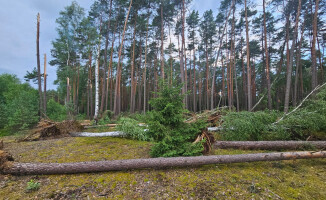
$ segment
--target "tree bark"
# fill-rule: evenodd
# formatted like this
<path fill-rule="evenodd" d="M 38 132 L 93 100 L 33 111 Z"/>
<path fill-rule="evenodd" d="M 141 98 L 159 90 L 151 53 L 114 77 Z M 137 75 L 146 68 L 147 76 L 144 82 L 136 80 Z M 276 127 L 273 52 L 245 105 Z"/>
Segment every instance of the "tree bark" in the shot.
<path fill-rule="evenodd" d="M 264 34 L 265 48 L 266 66 L 266 77 L 267 85 L 268 107 L 271 111 L 272 107 L 271 88 L 271 86 L 269 64 L 269 57 L 267 41 L 267 36 L 266 19 L 265 4 L 265 0 L 263 0 L 263 5 L 264 23 Z"/>
<path fill-rule="evenodd" d="M 147 12 L 148 15 L 146 29 L 146 33 L 145 50 L 144 71 L 143 79 L 144 81 L 144 88 L 143 105 L 143 112 L 145 115 L 146 111 L 146 79 L 147 71 L 146 73 L 147 67 L 147 49 L 148 35 L 149 19 L 150 15 L 149 14 L 149 9 Z"/>
<path fill-rule="evenodd" d="M 131 90 L 130 99 L 130 113 L 134 113 L 135 111 L 135 98 L 136 94 L 134 89 L 135 81 L 134 75 L 135 67 L 135 54 L 136 36 L 136 32 L 137 14 L 137 10 L 134 17 L 134 24 L 133 41 L 131 61 L 131 86 L 130 92 Z"/>
<path fill-rule="evenodd" d="M 47 105 L 46 101 L 47 103 L 46 93 L 47 89 L 46 88 L 47 83 L 46 85 L 47 80 L 46 67 L 46 61 L 47 63 L 46 58 L 46 54 L 44 54 L 44 100 L 43 103 L 44 101 L 43 107 L 45 116 L 46 114 Z"/>
<path fill-rule="evenodd" d="M 247 59 L 247 86 L 248 104 L 248 111 L 250 111 L 252 106 L 252 102 L 251 87 L 251 77 L 250 62 L 250 58 L 249 41 L 249 30 L 248 25 L 247 8 L 247 0 L 245 0 L 245 11 L 246 29 L 246 41 Z"/>
<path fill-rule="evenodd" d="M 164 61 L 165 63 L 164 58 L 164 26 L 163 11 L 163 0 L 161 0 L 160 13 L 161 11 L 161 77 L 163 81 L 164 79 Z"/>
<path fill-rule="evenodd" d="M 300 14 L 301 8 L 301 0 L 299 0 L 295 24 L 295 28 L 294 30 L 292 43 L 290 51 L 290 55 L 288 64 L 287 68 L 286 83 L 285 99 L 284 106 L 284 111 L 286 114 L 289 110 L 290 88 L 291 89 L 292 70 L 293 58 L 294 51 L 298 30 L 298 26 Z"/>
<path fill-rule="evenodd" d="M 225 149 L 231 148 L 236 149 L 256 149 L 275 150 L 281 150 L 285 149 L 290 150 L 304 148 L 313 148 L 322 149 L 326 148 L 326 141 L 218 141 L 214 143 L 214 147 L 216 148 Z"/>
<path fill-rule="evenodd" d="M 39 44 L 40 30 L 40 15 L 38 12 L 37 17 L 37 34 L 36 43 L 37 59 L 37 64 L 38 80 L 38 84 L 39 100 L 39 116 L 41 119 L 42 115 L 42 94 L 41 81 L 41 77 L 40 60 Z"/>
<path fill-rule="evenodd" d="M 115 91 L 114 108 L 114 114 L 115 116 L 119 114 L 120 114 L 121 110 L 121 98 L 120 89 L 121 71 L 122 71 L 120 62 L 121 60 L 121 56 L 123 45 L 125 33 L 126 28 L 129 15 L 132 3 L 132 0 L 130 2 L 130 3 L 127 15 L 125 20 L 123 32 L 120 47 L 118 57 L 117 75 L 116 80 Z"/>
<path fill-rule="evenodd" d="M 24 175 L 65 174 L 88 173 L 98 172 L 115 171 L 138 169 L 151 168 L 187 167 L 188 166 L 192 167 L 197 166 L 212 164 L 237 163 L 247 162 L 268 161 L 290 160 L 299 159 L 326 158 L 326 151 L 314 152 L 305 151 L 303 152 L 291 152 L 269 153 L 246 154 L 234 155 L 217 155 L 207 156 L 185 157 L 161 158 L 137 159 L 116 160 L 108 161 L 81 162 L 71 163 L 20 163 L 9 161 L 2 163 L 1 170 L 1 174 Z M 3 155 L 2 151 L 0 155 Z"/>
<path fill-rule="evenodd" d="M 301 37 L 298 45 L 297 46 L 296 65 L 295 80 L 294 87 L 294 91 L 293 106 L 295 107 L 297 103 L 297 99 L 298 95 L 297 94 L 298 88 L 299 72 L 301 56 L 301 49 L 303 38 L 305 23 L 302 24 L 301 33 Z"/>
<path fill-rule="evenodd" d="M 318 84 L 317 79 L 317 70 L 316 53 L 316 46 L 317 28 L 317 23 L 319 0 L 316 0 L 314 16 L 313 21 L 313 35 L 311 51 L 312 67 L 312 79 L 311 83 L 312 85 L 312 89 L 314 89 L 317 85 Z"/>

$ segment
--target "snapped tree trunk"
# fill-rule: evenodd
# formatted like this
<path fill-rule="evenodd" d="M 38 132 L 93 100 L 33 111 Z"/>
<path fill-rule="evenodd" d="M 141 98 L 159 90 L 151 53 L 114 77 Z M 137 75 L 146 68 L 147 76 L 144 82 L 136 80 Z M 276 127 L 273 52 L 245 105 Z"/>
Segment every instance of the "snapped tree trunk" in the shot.
<path fill-rule="evenodd" d="M 40 15 L 38 12 L 37 17 L 37 34 L 36 43 L 37 59 L 37 66 L 38 80 L 38 84 L 39 100 L 39 117 L 43 116 L 42 115 L 42 92 L 41 83 L 40 60 L 39 45 L 40 29 Z"/>
<path fill-rule="evenodd" d="M 78 173 L 97 172 L 116 171 L 137 169 L 152 168 L 186 167 L 189 166 L 191 167 L 212 164 L 237 163 L 246 162 L 269 161 L 289 160 L 296 159 L 326 158 L 326 151 L 314 152 L 305 151 L 303 152 L 291 152 L 269 153 L 246 154 L 234 155 L 217 155 L 207 156 L 185 157 L 161 158 L 137 159 L 102 161 L 87 162 L 65 163 L 22 163 L 12 162 L 12 158 L 8 155 L 1 151 L 0 155 L 3 155 L 1 160 L 7 159 L 7 162 L 1 162 L 0 171 L 3 174 L 22 175 L 55 174 L 71 174 Z"/>
<path fill-rule="evenodd" d="M 44 54 L 44 100 L 43 103 L 44 101 L 43 107 L 45 116 L 46 114 L 47 105 L 46 101 L 47 103 L 46 94 L 46 84 L 47 86 L 46 81 L 47 81 L 46 77 L 47 79 L 46 75 L 47 77 L 46 70 L 46 54 Z"/>
<path fill-rule="evenodd" d="M 285 149 L 289 150 L 307 148 L 325 149 L 326 147 L 326 141 L 218 141 L 214 143 L 214 147 L 216 148 L 225 149 L 231 148 L 238 149 L 257 149 L 276 150 L 280 150 Z"/>

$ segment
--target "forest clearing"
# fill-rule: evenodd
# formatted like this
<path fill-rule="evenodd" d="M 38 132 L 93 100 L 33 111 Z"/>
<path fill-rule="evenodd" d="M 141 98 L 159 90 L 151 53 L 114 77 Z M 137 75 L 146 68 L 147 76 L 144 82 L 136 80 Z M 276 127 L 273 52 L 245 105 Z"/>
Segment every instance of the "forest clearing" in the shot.
<path fill-rule="evenodd" d="M 314 0 L 265 0 L 261 1 L 247 0 L 98 0 L 91 2 L 71 0 L 67 2 L 50 2 L 45 6 L 36 6 L 36 0 L 33 5 L 28 2 L 22 3 L 21 7 L 31 6 L 37 8 L 33 21 L 33 28 L 25 30 L 33 36 L 33 63 L 25 56 L 27 66 L 9 67 L 19 59 L 16 54 L 0 68 L 0 199 L 326 199 L 326 77 L 325 73 L 326 23 L 326 1 Z M 8 28 L 3 31 L 9 38 L 12 34 Z M 23 37 L 27 44 L 30 37 Z M 22 81 L 21 71 L 26 72 Z"/>

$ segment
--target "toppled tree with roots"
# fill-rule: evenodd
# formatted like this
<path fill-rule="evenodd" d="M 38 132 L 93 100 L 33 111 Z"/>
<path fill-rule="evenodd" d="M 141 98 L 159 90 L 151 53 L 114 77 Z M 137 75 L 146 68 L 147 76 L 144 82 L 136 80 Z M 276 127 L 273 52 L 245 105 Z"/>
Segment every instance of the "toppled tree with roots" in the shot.
<path fill-rule="evenodd" d="M 56 122 L 45 120 L 41 120 L 38 124 L 35 129 L 32 129 L 30 134 L 21 140 L 24 141 L 32 141 L 41 140 L 45 139 L 62 137 L 69 136 L 70 133 L 82 131 L 83 130 L 83 126 L 78 122 L 74 120 L 68 120 L 61 122 Z"/>

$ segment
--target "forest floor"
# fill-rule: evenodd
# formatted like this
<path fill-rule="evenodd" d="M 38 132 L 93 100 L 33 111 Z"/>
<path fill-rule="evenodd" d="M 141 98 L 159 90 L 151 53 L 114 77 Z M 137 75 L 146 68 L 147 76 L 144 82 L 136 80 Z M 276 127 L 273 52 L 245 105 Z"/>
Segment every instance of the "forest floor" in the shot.
<path fill-rule="evenodd" d="M 316 159 L 312 160 L 302 160 L 248 163 L 210 165 L 199 167 L 174 168 L 157 170 L 151 169 L 98 173 L 62 175 L 20 176 L 0 175 L 0 199 L 134 199 L 326 199 L 326 159 Z M 5 143 L 5 150 L 11 153 L 17 162 L 70 162 L 93 161 L 122 159 L 149 158 L 151 143 L 136 141 L 124 138 L 101 137 L 95 138 L 76 138 L 70 137 L 40 141 L 24 142 L 16 142 L 14 136 L 1 138 Z M 269 151 L 220 150 L 216 150 L 211 154 L 235 154 L 265 152 Z M 26 189 L 29 181 L 33 179 L 41 184 L 38 190 L 30 192 Z M 103 130 L 92 129 L 94 132 Z"/>

